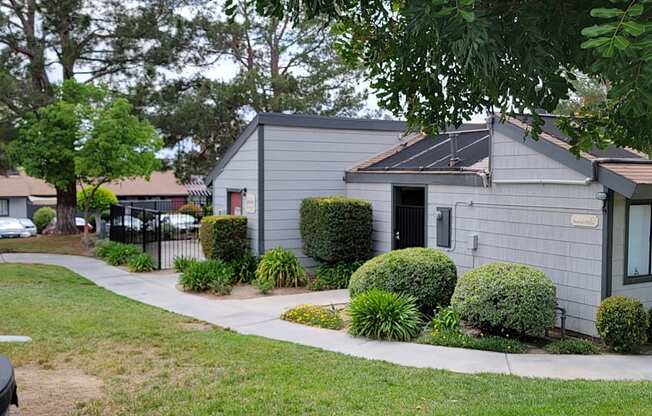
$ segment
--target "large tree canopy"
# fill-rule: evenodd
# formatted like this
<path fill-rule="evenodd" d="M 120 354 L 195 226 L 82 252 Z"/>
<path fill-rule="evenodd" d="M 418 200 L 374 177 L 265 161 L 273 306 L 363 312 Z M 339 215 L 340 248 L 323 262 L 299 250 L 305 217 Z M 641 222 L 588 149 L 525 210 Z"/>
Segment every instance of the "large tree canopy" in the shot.
<path fill-rule="evenodd" d="M 182 13 L 183 8 L 200 0 L 157 0 L 135 1 L 105 0 L 1 0 L 0 5 L 0 126 L 14 127 L 16 122 L 28 114 L 55 101 L 56 87 L 62 80 L 76 80 L 90 83 L 97 80 L 110 81 L 115 89 L 125 83 L 155 74 L 161 68 L 173 69 L 194 59 L 192 44 L 192 27 Z M 56 111 L 47 117 L 60 117 L 55 132 L 62 135 L 51 138 L 62 151 L 53 161 L 61 171 L 56 172 L 58 217 L 57 226 L 60 232 L 76 232 L 74 221 L 76 193 L 73 167 L 66 156 L 75 150 L 70 147 L 61 148 L 64 143 L 71 147 L 73 140 L 65 134 L 65 123 L 75 122 L 68 116 L 63 116 L 63 112 Z M 0 132 L 0 141 L 12 140 L 16 134 Z M 5 157 L 0 154 L 0 166 Z"/>
<path fill-rule="evenodd" d="M 405 116 L 413 126 L 429 129 L 442 129 L 451 124 L 458 125 L 473 113 L 498 110 L 503 113 L 553 111 L 572 89 L 576 71 L 598 78 L 610 86 L 606 102 L 584 110 L 582 119 L 564 119 L 562 123 L 571 134 L 575 151 L 611 143 L 621 146 L 630 146 L 649 153 L 652 149 L 652 3 L 646 0 L 539 1 L 423 0 L 390 1 L 384 0 L 318 0 L 307 2 L 288 0 L 255 0 L 260 13 L 281 18 L 287 15 L 299 20 L 325 16 L 335 20 L 342 39 L 341 53 L 352 61 L 362 61 L 370 71 L 374 87 L 379 90 L 381 103 L 396 114 Z M 227 10 L 233 10 L 233 4 L 227 3 Z"/>
<path fill-rule="evenodd" d="M 55 89 L 55 100 L 51 103 L 25 115 L 21 121 L 17 139 L 10 143 L 8 153 L 11 159 L 24 168 L 27 174 L 42 179 L 57 189 L 57 198 L 61 197 L 61 191 L 73 190 L 75 199 L 72 204 L 57 204 L 57 231 L 61 233 L 74 232 L 59 219 L 71 213 L 75 215 L 77 185 L 89 189 L 88 203 L 102 184 L 137 176 L 149 176 L 159 165 L 154 153 L 160 149 L 162 142 L 149 122 L 140 120 L 132 114 L 132 106 L 123 98 L 114 97 L 105 90 L 88 85 L 79 84 L 73 80 L 68 80 Z M 83 207 L 87 219 L 89 204 Z"/>
<path fill-rule="evenodd" d="M 265 111 L 347 116 L 356 115 L 363 107 L 367 97 L 366 90 L 359 85 L 363 77 L 360 67 L 350 67 L 336 52 L 336 38 L 331 32 L 331 26 L 326 21 L 294 22 L 288 17 L 281 18 L 257 16 L 251 0 L 238 0 L 232 19 L 227 19 L 222 10 L 222 1 L 209 2 L 193 19 L 195 41 L 192 46 L 197 70 L 175 77 L 152 79 L 134 88 L 134 103 L 150 117 L 150 121 L 160 130 L 167 146 L 179 149 L 173 164 L 177 177 L 185 181 L 192 175 L 205 175 L 234 140 L 245 121 L 255 112 Z M 216 68 L 223 69 L 226 73 L 215 72 Z"/>

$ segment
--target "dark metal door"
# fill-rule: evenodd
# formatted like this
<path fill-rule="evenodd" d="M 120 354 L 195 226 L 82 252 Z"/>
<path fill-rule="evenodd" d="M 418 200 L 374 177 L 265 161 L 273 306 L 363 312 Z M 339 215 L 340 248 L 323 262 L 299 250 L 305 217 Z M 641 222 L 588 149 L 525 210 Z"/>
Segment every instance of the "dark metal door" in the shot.
<path fill-rule="evenodd" d="M 425 247 L 424 214 L 424 207 L 412 206 L 396 205 L 395 210 L 395 231 L 394 235 L 395 243 L 395 248 L 400 249 L 410 247 Z"/>
<path fill-rule="evenodd" d="M 413 247 L 425 247 L 426 240 L 425 225 L 425 188 L 421 187 L 394 187 L 394 211 L 393 248 L 398 249 Z"/>

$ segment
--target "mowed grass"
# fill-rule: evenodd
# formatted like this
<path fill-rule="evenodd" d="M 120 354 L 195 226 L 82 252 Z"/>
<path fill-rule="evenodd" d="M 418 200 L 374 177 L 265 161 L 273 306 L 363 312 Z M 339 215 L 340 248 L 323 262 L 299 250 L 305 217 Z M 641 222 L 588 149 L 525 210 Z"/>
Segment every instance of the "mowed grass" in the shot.
<path fill-rule="evenodd" d="M 41 253 L 62 254 L 88 256 L 89 252 L 82 243 L 82 234 L 61 236 L 53 235 L 39 235 L 35 237 L 23 238 L 0 239 L 0 253 Z"/>
<path fill-rule="evenodd" d="M 33 336 L 33 343 L 18 345 L 0 344 L 0 352 L 9 356 L 16 365 L 36 365 L 45 368 L 75 367 L 104 381 L 104 397 L 78 407 L 74 414 L 147 415 L 530 415 L 648 415 L 652 413 L 652 383 L 542 380 L 493 375 L 465 375 L 442 371 L 407 368 L 381 362 L 374 362 L 302 346 L 243 335 L 217 328 L 198 330 L 191 320 L 117 296 L 64 269 L 50 266 L 0 264 L 0 332 Z"/>

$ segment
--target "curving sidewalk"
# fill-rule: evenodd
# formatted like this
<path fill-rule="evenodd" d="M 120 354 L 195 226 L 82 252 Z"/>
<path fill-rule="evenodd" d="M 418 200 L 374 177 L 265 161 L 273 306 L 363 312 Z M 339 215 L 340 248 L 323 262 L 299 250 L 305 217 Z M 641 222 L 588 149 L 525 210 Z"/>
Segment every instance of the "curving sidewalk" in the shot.
<path fill-rule="evenodd" d="M 523 376 L 569 379 L 638 380 L 652 380 L 652 357 L 608 355 L 594 356 L 570 356 L 543 354 L 509 354 L 406 343 L 374 341 L 350 336 L 344 332 L 309 327 L 283 321 L 278 318 L 283 311 L 299 304 L 321 304 L 342 303 L 348 301 L 347 290 L 341 290 L 240 300 L 214 300 L 180 292 L 175 287 L 178 276 L 174 273 L 131 274 L 122 269 L 110 266 L 97 259 L 73 256 L 42 254 L 0 254 L 0 262 L 46 264 L 63 266 L 83 276 L 108 290 L 135 300 L 173 312 L 201 320 L 242 333 L 306 345 L 363 358 L 385 361 L 401 365 L 424 368 L 442 369 L 465 373 L 496 373 Z"/>

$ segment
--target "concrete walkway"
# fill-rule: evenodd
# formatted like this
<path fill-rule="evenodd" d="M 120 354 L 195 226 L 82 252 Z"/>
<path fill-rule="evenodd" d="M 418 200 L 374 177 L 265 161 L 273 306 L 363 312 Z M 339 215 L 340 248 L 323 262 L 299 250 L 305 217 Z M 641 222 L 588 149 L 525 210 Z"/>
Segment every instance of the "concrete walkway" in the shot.
<path fill-rule="evenodd" d="M 567 356 L 543 354 L 508 354 L 406 343 L 373 341 L 350 336 L 344 332 L 309 327 L 279 320 L 280 313 L 298 304 L 323 304 L 348 302 L 347 290 L 341 290 L 241 300 L 216 300 L 179 292 L 175 287 L 178 275 L 171 273 L 131 274 L 119 268 L 109 266 L 97 259 L 72 256 L 40 254 L 1 254 L 0 262 L 49 264 L 63 266 L 85 277 L 108 290 L 141 302 L 237 331 L 243 334 L 248 334 L 310 346 L 363 358 L 385 361 L 407 366 L 448 370 L 465 373 L 495 373 L 534 377 L 572 379 L 652 380 L 652 357 L 607 355 L 597 356 Z"/>

